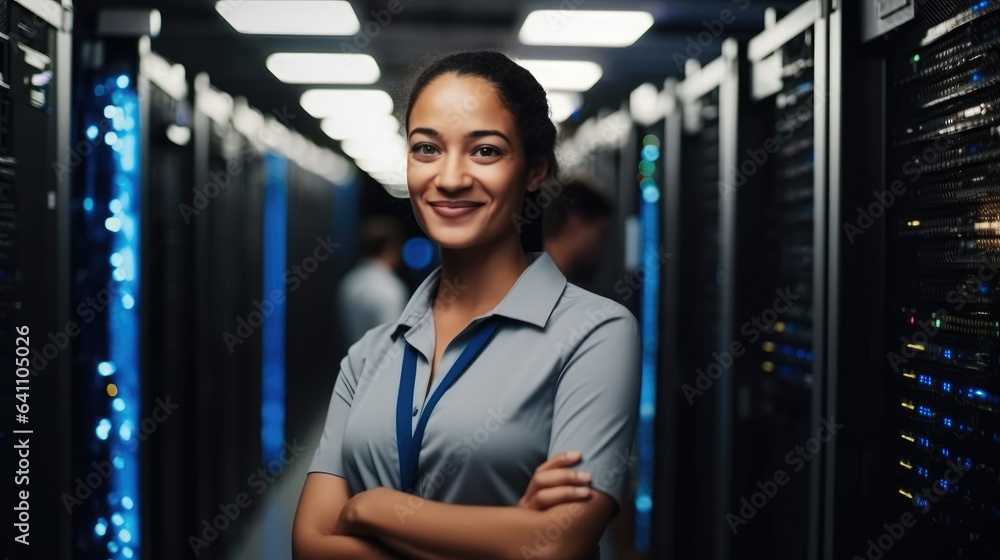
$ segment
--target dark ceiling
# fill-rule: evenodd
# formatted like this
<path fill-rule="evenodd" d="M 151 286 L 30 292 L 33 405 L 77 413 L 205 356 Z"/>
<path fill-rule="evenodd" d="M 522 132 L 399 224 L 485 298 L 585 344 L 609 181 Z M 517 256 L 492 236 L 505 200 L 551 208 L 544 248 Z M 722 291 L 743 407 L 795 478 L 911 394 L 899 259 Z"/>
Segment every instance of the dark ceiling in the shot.
<path fill-rule="evenodd" d="M 563 0 L 539 1 L 399 0 L 403 7 L 366 45 L 355 37 L 304 37 L 244 35 L 237 32 L 214 10 L 215 0 L 76 0 L 75 7 L 77 21 L 85 21 L 101 8 L 157 8 L 162 16 L 162 32 L 153 42 L 153 49 L 170 60 L 184 65 L 190 77 L 207 71 L 214 86 L 231 94 L 245 96 L 251 104 L 266 113 L 284 107 L 298 116 L 290 124 L 318 144 L 336 149 L 337 143 L 320 132 L 319 123 L 299 107 L 299 95 L 311 86 L 283 84 L 265 68 L 265 57 L 274 52 L 343 52 L 344 44 L 373 56 L 379 64 L 382 78 L 372 86 L 388 91 L 398 102 L 408 79 L 425 61 L 445 53 L 460 50 L 495 49 L 523 58 L 559 58 L 593 60 L 603 66 L 603 77 L 583 96 L 584 104 L 576 119 L 585 119 L 605 107 L 617 108 L 635 87 L 647 81 L 660 85 L 667 76 L 679 76 L 676 52 L 686 58 L 689 53 L 706 62 L 718 56 L 723 37 L 749 38 L 762 30 L 766 6 L 777 6 L 782 13 L 795 7 L 800 1 L 721 0 L 619 1 L 595 0 Z M 516 35 L 527 14 L 536 9 L 638 9 L 653 13 L 655 25 L 630 47 L 616 48 L 527 46 L 518 43 Z M 355 0 L 351 1 L 362 26 L 373 20 L 372 13 L 387 9 L 387 0 Z M 706 30 L 706 24 L 725 16 L 724 9 L 735 17 L 704 49 L 697 45 L 698 34 Z"/>

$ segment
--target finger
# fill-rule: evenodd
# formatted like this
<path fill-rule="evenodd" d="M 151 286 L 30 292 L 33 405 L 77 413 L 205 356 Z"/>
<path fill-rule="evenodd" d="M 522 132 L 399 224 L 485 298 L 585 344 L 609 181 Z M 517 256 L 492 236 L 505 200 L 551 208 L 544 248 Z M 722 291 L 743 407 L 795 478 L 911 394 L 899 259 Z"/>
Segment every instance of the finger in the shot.
<path fill-rule="evenodd" d="M 591 479 L 589 473 L 566 468 L 559 468 L 537 473 L 533 478 L 533 482 L 536 490 L 558 486 L 574 486 L 585 485 L 589 483 Z"/>
<path fill-rule="evenodd" d="M 532 503 L 533 507 L 541 511 L 557 505 L 585 500 L 590 497 L 592 490 L 588 487 L 559 486 L 554 488 L 548 488 L 541 490 L 536 494 Z"/>

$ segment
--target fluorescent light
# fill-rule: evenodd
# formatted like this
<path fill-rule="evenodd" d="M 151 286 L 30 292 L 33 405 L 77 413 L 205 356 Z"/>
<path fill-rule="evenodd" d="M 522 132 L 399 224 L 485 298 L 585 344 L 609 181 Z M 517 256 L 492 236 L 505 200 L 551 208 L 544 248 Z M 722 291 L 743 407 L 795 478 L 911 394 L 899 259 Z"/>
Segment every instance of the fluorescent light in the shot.
<path fill-rule="evenodd" d="M 406 159 L 394 157 L 392 158 L 372 158 L 354 159 L 356 165 L 367 173 L 386 172 L 397 172 L 405 175 L 406 169 Z"/>
<path fill-rule="evenodd" d="M 554 122 L 559 123 L 567 119 L 578 109 L 581 102 L 581 97 L 579 94 L 570 92 L 547 92 L 547 95 L 551 111 L 551 117 Z"/>
<path fill-rule="evenodd" d="M 317 118 L 357 114 L 369 115 L 378 114 L 391 114 L 393 107 L 392 99 L 386 92 L 379 90 L 318 89 L 313 89 L 305 91 L 300 99 L 300 103 L 307 113 Z"/>
<path fill-rule="evenodd" d="M 272 53 L 266 60 L 266 67 L 282 82 L 292 84 L 370 84 L 376 82 L 381 75 L 375 59 L 366 54 L 338 53 Z"/>
<path fill-rule="evenodd" d="M 365 138 L 375 136 L 385 136 L 399 133 L 399 122 L 391 115 L 361 115 L 365 118 L 355 118 L 348 115 L 324 118 L 320 126 L 324 133 L 336 140 L 344 140 L 352 138 Z"/>
<path fill-rule="evenodd" d="M 651 13 L 640 11 L 540 10 L 529 13 L 521 28 L 518 38 L 524 44 L 535 45 L 591 46 L 606 47 L 626 47 L 632 44 L 653 25 L 654 19 Z"/>
<path fill-rule="evenodd" d="M 602 70 L 599 64 L 589 61 L 559 60 L 516 60 L 518 64 L 527 69 L 546 90 L 577 91 L 587 91 L 602 77 Z"/>
<path fill-rule="evenodd" d="M 355 35 L 360 29 L 360 23 L 350 3 L 343 0 L 222 0 L 215 3 L 215 10 L 238 32 L 248 34 L 345 36 Z"/>
<path fill-rule="evenodd" d="M 344 140 L 341 144 L 341 149 L 349 156 L 357 160 L 370 159 L 382 159 L 388 161 L 398 161 L 406 158 L 406 143 L 402 136 L 396 134 L 388 136 L 371 138 L 361 138 Z"/>

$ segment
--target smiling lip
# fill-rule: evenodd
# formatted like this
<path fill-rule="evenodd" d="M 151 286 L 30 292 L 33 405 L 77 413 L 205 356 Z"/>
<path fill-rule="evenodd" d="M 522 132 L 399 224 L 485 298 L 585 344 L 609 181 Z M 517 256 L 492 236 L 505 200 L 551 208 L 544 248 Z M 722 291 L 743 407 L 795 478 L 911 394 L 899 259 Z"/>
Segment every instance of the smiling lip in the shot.
<path fill-rule="evenodd" d="M 472 201 L 438 201 L 428 203 L 438 215 L 447 218 L 456 218 L 470 214 L 484 205 L 484 203 Z"/>

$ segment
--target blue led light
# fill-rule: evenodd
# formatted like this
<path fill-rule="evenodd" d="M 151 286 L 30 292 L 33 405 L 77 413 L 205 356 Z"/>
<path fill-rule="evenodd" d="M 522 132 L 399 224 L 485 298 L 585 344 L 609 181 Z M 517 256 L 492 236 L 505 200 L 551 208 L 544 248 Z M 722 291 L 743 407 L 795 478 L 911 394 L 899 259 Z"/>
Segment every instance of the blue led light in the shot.
<path fill-rule="evenodd" d="M 945 418 L 944 418 L 943 422 L 946 427 L 952 427 L 953 423 L 952 419 L 947 417 Z"/>
<path fill-rule="evenodd" d="M 949 488 L 949 484 L 947 480 L 941 478 L 938 482 L 941 487 L 946 490 Z"/>
<path fill-rule="evenodd" d="M 644 513 L 651 511 L 652 507 L 652 500 L 650 496 L 646 495 L 640 495 L 635 497 L 635 504 L 636 510 Z"/>
<path fill-rule="evenodd" d="M 974 73 L 972 77 L 972 81 L 974 82 L 978 82 L 981 78 L 980 74 L 978 73 Z"/>
<path fill-rule="evenodd" d="M 946 359 L 952 359 L 952 350 L 950 349 L 944 349 L 943 352 L 943 357 Z"/>
<path fill-rule="evenodd" d="M 107 530 L 107 522 L 101 517 L 95 525 L 94 529 L 95 535 L 101 536 L 105 535 Z"/>
<path fill-rule="evenodd" d="M 660 193 L 659 189 L 655 186 L 648 186 L 642 190 L 642 196 L 645 202 L 652 204 L 655 204 L 660 198 Z"/>
<path fill-rule="evenodd" d="M 986 392 L 980 389 L 976 389 L 975 391 L 974 389 L 974 394 L 979 397 L 982 398 L 986 397 Z"/>
<path fill-rule="evenodd" d="M 950 455 L 950 450 L 947 448 L 942 448 L 941 450 L 941 454 L 946 457 L 949 457 Z"/>
<path fill-rule="evenodd" d="M 95 430 L 95 433 L 98 438 L 105 441 L 108 437 L 112 426 L 110 420 L 106 418 L 102 418 L 99 422 Z"/>
<path fill-rule="evenodd" d="M 94 517 L 109 518 L 111 523 L 104 522 L 107 537 L 113 537 L 107 548 L 115 558 L 139 556 L 141 528 L 137 512 L 142 504 L 138 489 L 139 473 L 135 447 L 130 445 L 140 410 L 131 400 L 142 394 L 140 383 L 139 341 L 142 333 L 137 311 L 142 302 L 140 288 L 142 232 L 138 166 L 140 162 L 139 100 L 132 76 L 117 73 L 95 77 L 94 98 L 83 102 L 84 122 L 93 123 L 84 133 L 94 142 L 92 156 L 84 160 L 86 184 L 84 192 L 92 194 L 84 202 L 84 209 L 90 213 L 97 207 L 109 209 L 108 215 L 87 216 L 86 221 L 105 227 L 107 244 L 99 243 L 87 257 L 91 263 L 106 262 L 111 263 L 110 278 L 97 278 L 91 282 L 106 287 L 110 279 L 116 295 L 107 306 L 102 320 L 89 327 L 103 334 L 97 338 L 102 346 L 90 351 L 90 355 L 106 360 L 96 364 L 96 381 L 91 399 L 113 415 L 99 425 L 101 432 L 91 445 L 92 458 L 109 458 L 114 468 L 103 485 L 94 492 L 102 498 L 95 501 Z M 113 375 L 118 394 L 109 397 L 105 377 Z M 124 541 L 131 541 L 133 548 L 121 548 Z M 107 247 L 107 253 L 100 253 L 97 247 Z M 130 496 L 127 508 L 122 496 Z M 119 437 L 110 437 L 113 429 Z"/>
<path fill-rule="evenodd" d="M 119 430 L 119 435 L 123 440 L 127 441 L 131 438 L 132 432 L 132 428 L 130 420 L 125 420 L 122 424 Z"/>
<path fill-rule="evenodd" d="M 942 389 L 947 392 L 951 392 L 952 388 L 951 383 L 949 382 L 943 382 L 942 385 Z"/>
<path fill-rule="evenodd" d="M 641 156 L 644 160 L 651 161 L 656 161 L 659 157 L 660 153 L 658 147 L 653 145 L 647 145 L 642 148 L 641 152 Z"/>
<path fill-rule="evenodd" d="M 924 437 L 919 437 L 918 440 L 919 444 L 923 447 L 929 448 L 930 446 L 930 442 L 928 438 Z"/>
<path fill-rule="evenodd" d="M 971 469 L 973 464 L 971 458 L 966 458 L 964 461 L 964 465 L 966 469 Z"/>
<path fill-rule="evenodd" d="M 121 502 L 123 507 L 127 510 L 132 509 L 133 505 L 133 502 L 131 498 L 127 496 L 123 497 Z"/>
<path fill-rule="evenodd" d="M 422 237 L 416 237 L 408 240 L 403 244 L 402 255 L 405 265 L 414 270 L 422 270 L 430 265 L 433 259 L 434 247 L 430 241 Z"/>
<path fill-rule="evenodd" d="M 285 354 L 286 350 L 285 327 L 286 308 L 285 303 L 285 286 L 287 223 L 287 189 L 288 162 L 284 157 L 271 153 L 266 156 L 265 163 L 266 182 L 264 188 L 263 245 L 263 297 L 268 298 L 274 304 L 274 311 L 264 318 L 262 328 L 262 360 L 261 381 L 262 385 L 261 428 L 262 459 L 265 464 L 279 458 L 284 438 L 285 402 Z"/>
<path fill-rule="evenodd" d="M 115 217 L 110 217 L 105 220 L 105 226 L 109 231 L 117 233 L 121 230 L 122 226 L 122 222 L 119 218 Z"/>

